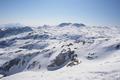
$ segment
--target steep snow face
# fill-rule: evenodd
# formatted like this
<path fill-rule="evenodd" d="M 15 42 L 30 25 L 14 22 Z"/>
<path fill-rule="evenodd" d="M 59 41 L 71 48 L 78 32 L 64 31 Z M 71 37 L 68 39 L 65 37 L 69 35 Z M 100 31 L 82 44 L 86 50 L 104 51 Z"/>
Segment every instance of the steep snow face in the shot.
<path fill-rule="evenodd" d="M 62 27 L 54 26 L 48 26 L 35 28 L 31 28 L 27 27 L 27 28 L 31 29 L 29 30 L 28 31 L 9 36 L 5 36 L 2 38 L 0 38 L 0 74 L 4 76 L 8 76 L 1 79 L 6 80 L 14 80 L 12 79 L 23 80 L 20 76 L 24 76 L 25 80 L 40 80 L 38 79 L 47 80 L 59 80 L 63 79 L 68 80 L 78 80 L 82 79 L 87 80 L 115 80 L 120 79 L 120 67 L 119 69 L 120 63 L 120 29 L 117 27 L 92 27 L 86 26 L 83 24 L 73 23 L 61 23 Z M 24 27 L 22 27 L 21 30 L 25 31 L 24 28 L 27 29 Z M 113 77 L 110 76 L 115 76 Z"/>

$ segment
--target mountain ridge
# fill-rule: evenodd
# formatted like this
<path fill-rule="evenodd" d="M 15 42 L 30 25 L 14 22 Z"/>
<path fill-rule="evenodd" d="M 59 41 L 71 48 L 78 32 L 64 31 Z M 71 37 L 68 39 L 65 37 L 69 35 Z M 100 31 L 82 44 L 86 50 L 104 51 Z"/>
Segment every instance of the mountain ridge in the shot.
<path fill-rule="evenodd" d="M 99 75 L 99 77 L 95 77 L 99 80 L 101 80 L 103 76 L 104 79 L 110 79 L 113 80 L 118 78 L 116 76 L 112 79 L 112 77 L 106 77 L 111 75 L 100 76 L 103 74 L 106 73 L 113 75 L 115 75 L 113 74 L 120 75 L 119 68 L 120 62 L 119 64 L 120 57 L 119 52 L 120 54 L 120 32 L 118 28 L 114 27 L 99 27 L 89 26 L 75 27 L 71 27 L 72 25 L 70 24 L 71 26 L 68 25 L 64 27 L 52 26 L 45 25 L 47 26 L 45 27 L 30 27 L 31 30 L 24 32 L 19 33 L 15 35 L 7 36 L 2 37 L 4 38 L 0 38 L 0 74 L 4 76 L 7 76 L 2 78 L 4 80 L 11 80 L 14 78 L 20 80 L 21 80 L 20 76 L 25 76 L 26 80 L 33 79 L 32 75 L 36 75 L 35 79 L 42 78 L 40 79 L 44 79 L 46 78 L 52 80 L 60 80 L 62 76 L 64 79 L 69 80 L 69 76 L 73 78 L 73 80 L 84 78 L 87 80 L 86 76 L 84 76 L 81 74 L 83 73 L 93 80 L 95 80 L 96 79 L 92 77 L 95 73 L 95 75 Z M 63 72 L 64 75 L 54 77 L 56 76 L 53 74 L 59 74 L 59 75 Z M 112 73 L 113 70 L 118 72 Z M 71 75 L 67 74 L 71 72 Z M 27 75 L 31 75 L 28 78 Z M 37 74 L 41 75 L 39 76 L 39 78 Z M 40 77 L 40 76 L 44 76 L 45 77 Z M 81 77 L 78 76 L 82 75 Z M 24 28 L 23 26 L 22 29 Z M 87 67 L 89 66 L 90 68 Z M 50 76 L 52 75 L 53 77 Z M 100 71 L 100 75 L 99 74 Z"/>

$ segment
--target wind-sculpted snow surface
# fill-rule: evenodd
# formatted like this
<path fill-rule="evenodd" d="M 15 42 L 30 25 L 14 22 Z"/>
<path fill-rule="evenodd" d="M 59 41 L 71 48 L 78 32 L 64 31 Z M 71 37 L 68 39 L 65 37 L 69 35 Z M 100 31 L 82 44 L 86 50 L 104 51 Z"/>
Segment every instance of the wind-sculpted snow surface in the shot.
<path fill-rule="evenodd" d="M 55 80 L 106 80 L 120 80 L 120 67 L 119 69 L 120 63 L 120 28 L 118 27 L 103 27 L 87 26 L 84 24 L 80 23 L 62 23 L 56 26 L 52 26 L 46 25 L 38 27 L 22 27 L 24 26 L 17 28 L 6 28 L 1 27 L 0 32 L 0 74 L 4 76 L 0 76 L 2 80 Z M 4 36 L 3 34 L 4 31 Z"/>

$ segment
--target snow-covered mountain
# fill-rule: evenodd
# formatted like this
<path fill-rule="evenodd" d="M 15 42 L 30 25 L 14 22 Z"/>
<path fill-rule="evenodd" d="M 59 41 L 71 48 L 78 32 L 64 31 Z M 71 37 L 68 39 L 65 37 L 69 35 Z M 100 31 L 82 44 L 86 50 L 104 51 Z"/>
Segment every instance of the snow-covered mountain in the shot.
<path fill-rule="evenodd" d="M 32 31 L 32 29 L 30 27 L 21 25 L 19 24 L 8 24 L 4 25 L 0 25 L 0 38 L 7 37 L 12 35 L 16 35 L 20 33 Z"/>
<path fill-rule="evenodd" d="M 3 80 L 63 80 L 115 80 L 120 80 L 120 28 L 118 27 L 106 27 L 86 26 L 85 24 L 79 23 L 61 23 L 61 24 L 54 26 L 50 26 L 46 25 L 38 27 L 31 27 L 27 26 L 17 27 L 1 27 L 0 30 L 0 74 L 4 76 L 0 78 Z"/>

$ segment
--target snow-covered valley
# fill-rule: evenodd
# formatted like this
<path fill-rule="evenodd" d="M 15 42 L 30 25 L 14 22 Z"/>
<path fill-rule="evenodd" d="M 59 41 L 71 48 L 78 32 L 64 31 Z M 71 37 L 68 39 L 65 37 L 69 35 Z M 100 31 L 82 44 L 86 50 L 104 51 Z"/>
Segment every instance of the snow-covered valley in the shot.
<path fill-rule="evenodd" d="M 62 23 L 56 26 L 51 26 L 47 25 L 36 27 L 23 26 L 11 27 L 1 27 L 0 30 L 0 68 L 1 80 L 63 80 L 115 80 L 120 80 L 120 27 L 107 27 L 91 26 L 87 26 L 83 24 L 73 23 Z"/>

